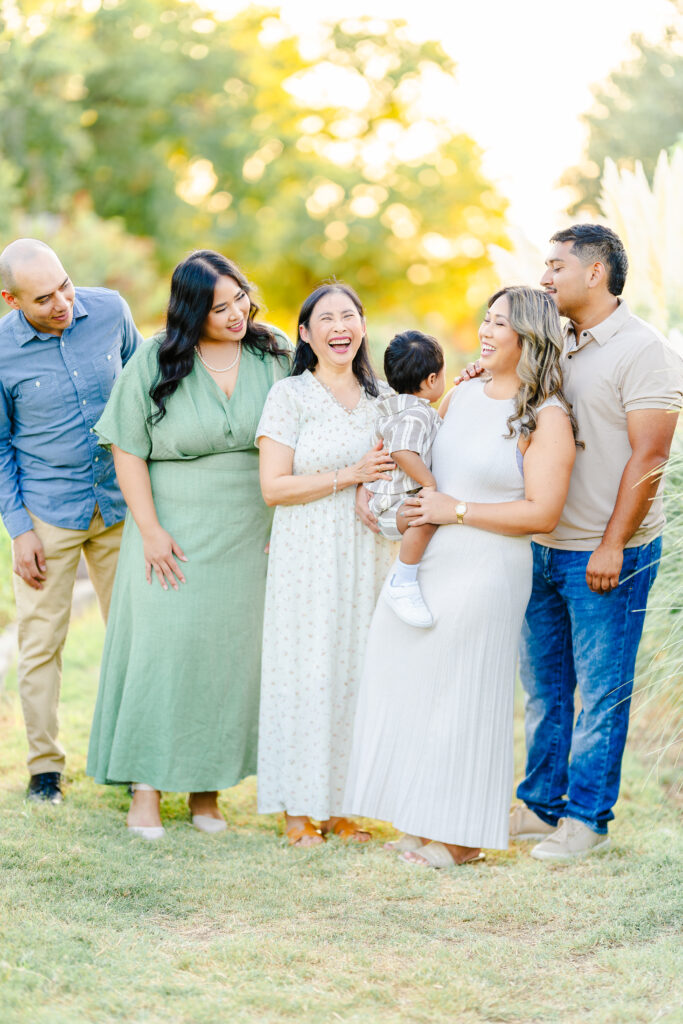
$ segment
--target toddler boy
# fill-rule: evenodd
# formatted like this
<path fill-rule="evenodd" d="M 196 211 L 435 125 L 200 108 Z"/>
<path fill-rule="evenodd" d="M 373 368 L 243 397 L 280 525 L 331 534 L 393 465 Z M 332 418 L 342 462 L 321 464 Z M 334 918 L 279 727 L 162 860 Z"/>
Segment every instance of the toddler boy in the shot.
<path fill-rule="evenodd" d="M 445 364 L 443 350 L 434 338 L 415 330 L 409 330 L 395 336 L 384 353 L 385 378 L 395 393 L 376 399 L 376 440 L 382 439 L 397 467 L 392 473 L 392 480 L 379 480 L 365 485 L 371 493 L 369 508 L 377 518 L 380 531 L 387 538 L 401 541 L 399 557 L 395 571 L 383 589 L 382 595 L 402 621 L 419 628 L 430 628 L 433 624 L 433 618 L 423 598 L 417 578 L 420 562 L 436 527 L 428 524 L 407 529 L 408 521 L 402 513 L 405 500 L 426 487 L 436 488 L 436 482 L 431 472 L 431 449 L 442 419 L 430 405 L 444 394 L 445 382 Z"/>

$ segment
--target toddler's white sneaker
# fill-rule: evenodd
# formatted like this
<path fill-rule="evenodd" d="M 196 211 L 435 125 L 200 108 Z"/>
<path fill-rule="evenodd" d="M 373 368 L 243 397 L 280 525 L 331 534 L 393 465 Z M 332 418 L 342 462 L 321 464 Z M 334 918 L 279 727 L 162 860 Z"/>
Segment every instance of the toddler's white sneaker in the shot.
<path fill-rule="evenodd" d="M 382 596 L 400 619 L 407 624 L 417 628 L 430 628 L 434 622 L 433 617 L 422 596 L 418 581 L 393 585 L 389 579 L 383 587 Z"/>

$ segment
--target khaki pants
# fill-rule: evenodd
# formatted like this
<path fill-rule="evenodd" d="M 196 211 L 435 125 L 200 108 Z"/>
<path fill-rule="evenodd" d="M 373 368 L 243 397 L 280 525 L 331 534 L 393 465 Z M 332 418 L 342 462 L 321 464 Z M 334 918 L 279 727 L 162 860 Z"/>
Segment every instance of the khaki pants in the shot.
<path fill-rule="evenodd" d="M 122 522 L 107 528 L 97 507 L 87 530 L 65 529 L 48 524 L 29 513 L 45 552 L 47 571 L 42 590 L 31 589 L 18 575 L 13 577 L 18 623 L 18 683 L 29 747 L 27 762 L 30 774 L 64 771 L 65 753 L 58 741 L 58 708 L 61 680 L 62 654 L 70 618 L 72 595 L 80 556 L 83 551 L 103 617 L 107 617 L 123 528 Z"/>

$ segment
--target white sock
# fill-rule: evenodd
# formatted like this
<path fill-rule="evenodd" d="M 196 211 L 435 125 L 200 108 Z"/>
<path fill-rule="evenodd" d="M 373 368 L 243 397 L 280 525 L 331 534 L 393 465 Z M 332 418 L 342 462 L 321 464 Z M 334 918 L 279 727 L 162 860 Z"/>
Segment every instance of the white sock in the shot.
<path fill-rule="evenodd" d="M 411 565 L 404 563 L 398 558 L 395 572 L 391 580 L 391 585 L 396 586 L 403 585 L 417 581 L 417 575 L 419 567 L 419 563 Z"/>

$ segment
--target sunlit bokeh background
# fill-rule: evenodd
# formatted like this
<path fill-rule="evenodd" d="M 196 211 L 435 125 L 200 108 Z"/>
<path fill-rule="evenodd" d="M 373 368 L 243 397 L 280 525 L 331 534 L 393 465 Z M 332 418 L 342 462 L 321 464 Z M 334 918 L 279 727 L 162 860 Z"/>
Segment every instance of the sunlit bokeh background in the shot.
<path fill-rule="evenodd" d="M 24 233 L 42 237 L 56 248 L 77 284 L 108 284 L 124 293 L 147 334 L 162 324 L 170 270 L 191 248 L 215 247 L 238 261 L 258 287 L 268 318 L 292 334 L 299 304 L 316 283 L 332 275 L 354 284 L 366 304 L 373 347 L 378 359 L 393 330 L 413 326 L 435 333 L 447 348 L 453 371 L 476 349 L 476 326 L 487 296 L 501 283 L 537 282 L 549 234 L 576 219 L 604 219 L 625 237 L 633 267 L 627 296 L 637 309 L 676 339 L 683 322 L 683 244 L 683 7 L 675 0 L 577 0 L 561 9 L 538 1 L 480 0 L 479 4 L 397 0 L 288 0 L 268 8 L 233 0 L 0 0 L 0 243 Z"/>

